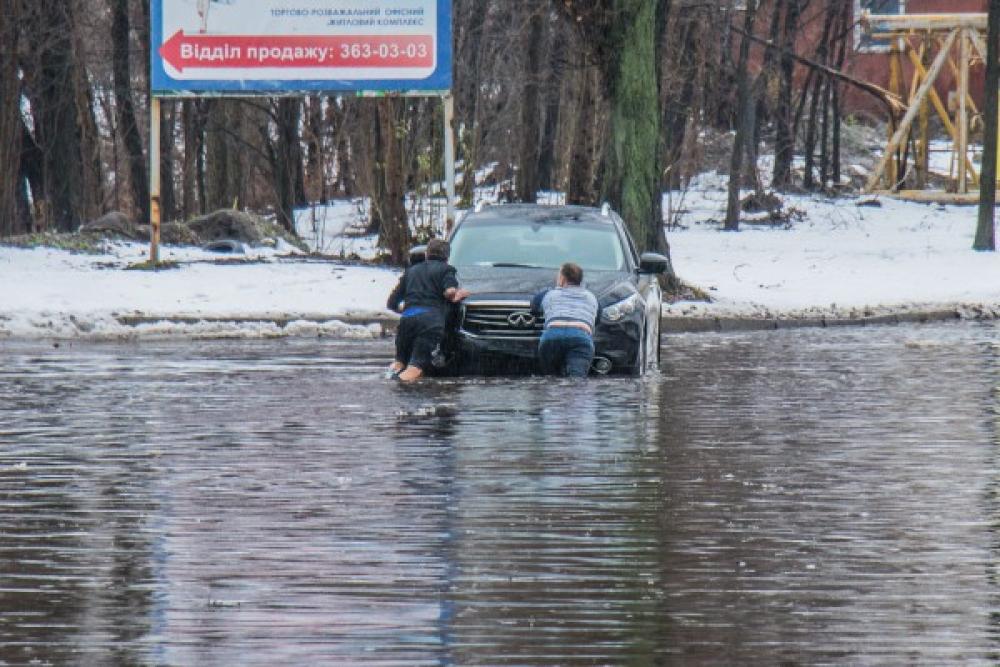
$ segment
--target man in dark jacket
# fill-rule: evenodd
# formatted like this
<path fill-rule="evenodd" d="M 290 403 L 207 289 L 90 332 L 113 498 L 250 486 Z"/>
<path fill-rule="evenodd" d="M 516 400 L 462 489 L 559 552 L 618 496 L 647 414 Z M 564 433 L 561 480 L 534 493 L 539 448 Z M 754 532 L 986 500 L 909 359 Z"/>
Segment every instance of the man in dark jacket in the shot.
<path fill-rule="evenodd" d="M 449 305 L 460 301 L 470 294 L 459 287 L 455 268 L 447 263 L 450 252 L 449 243 L 434 238 L 427 245 L 425 261 L 409 266 L 388 298 L 387 308 L 402 314 L 396 338 L 396 351 L 395 360 L 390 368 L 391 374 L 403 382 L 411 382 L 419 379 L 431 364 L 432 353 L 443 339 Z"/>

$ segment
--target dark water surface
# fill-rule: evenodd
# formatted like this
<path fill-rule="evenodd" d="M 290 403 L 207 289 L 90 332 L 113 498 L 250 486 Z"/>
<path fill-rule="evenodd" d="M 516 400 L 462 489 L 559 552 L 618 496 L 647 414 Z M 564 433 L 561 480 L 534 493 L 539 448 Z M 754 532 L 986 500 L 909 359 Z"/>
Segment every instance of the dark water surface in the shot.
<path fill-rule="evenodd" d="M 381 379 L 389 342 L 303 341 L 45 345 L 0 340 L 0 665 L 406 665 L 995 664 L 1000 661 L 1000 421 L 1000 347 L 997 326 L 972 324 L 667 337 L 662 373 L 644 380 L 612 379 L 573 384 L 528 378 L 433 382 L 404 388 Z"/>

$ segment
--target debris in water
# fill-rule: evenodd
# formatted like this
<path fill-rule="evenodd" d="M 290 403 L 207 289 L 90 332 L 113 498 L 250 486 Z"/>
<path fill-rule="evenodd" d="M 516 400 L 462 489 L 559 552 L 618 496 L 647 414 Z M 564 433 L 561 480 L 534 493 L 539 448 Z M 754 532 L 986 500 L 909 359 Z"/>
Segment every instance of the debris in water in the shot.
<path fill-rule="evenodd" d="M 216 600 L 210 599 L 207 604 L 209 607 L 216 608 L 233 608 L 238 607 L 242 604 L 240 601 L 220 600 Z"/>
<path fill-rule="evenodd" d="M 397 420 L 407 420 L 422 419 L 438 417 L 449 417 L 457 414 L 457 407 L 453 404 L 440 404 L 423 406 L 410 410 L 406 409 L 402 409 L 397 412 Z"/>

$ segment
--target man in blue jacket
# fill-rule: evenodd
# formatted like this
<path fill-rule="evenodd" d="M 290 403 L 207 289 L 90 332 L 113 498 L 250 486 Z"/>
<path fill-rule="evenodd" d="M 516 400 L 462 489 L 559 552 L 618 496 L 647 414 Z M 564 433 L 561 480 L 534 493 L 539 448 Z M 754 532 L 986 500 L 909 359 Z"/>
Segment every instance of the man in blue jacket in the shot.
<path fill-rule="evenodd" d="M 457 303 L 469 295 L 469 291 L 459 288 L 455 268 L 447 263 L 450 252 L 449 243 L 439 239 L 433 239 L 427 244 L 425 261 L 411 265 L 403 274 L 388 300 L 387 308 L 402 314 L 397 332 L 395 361 L 390 367 L 390 374 L 404 382 L 411 382 L 419 379 L 431 364 L 433 351 L 442 341 L 450 303 Z"/>
<path fill-rule="evenodd" d="M 564 263 L 558 273 L 556 287 L 544 290 L 534 296 L 531 306 L 532 312 L 544 316 L 545 324 L 538 351 L 539 361 L 542 371 L 547 374 L 557 374 L 572 377 L 587 377 L 594 355 L 593 334 L 598 312 L 598 303 L 594 294 L 582 286 L 583 272 L 581 267 L 573 263 Z"/>

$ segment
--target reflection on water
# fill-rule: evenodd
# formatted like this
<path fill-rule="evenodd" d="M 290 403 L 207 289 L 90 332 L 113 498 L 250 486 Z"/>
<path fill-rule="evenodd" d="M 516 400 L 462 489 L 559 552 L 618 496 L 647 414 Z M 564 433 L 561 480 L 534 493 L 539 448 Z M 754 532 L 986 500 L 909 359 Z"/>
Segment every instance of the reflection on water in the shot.
<path fill-rule="evenodd" d="M 994 325 L 940 326 L 668 338 L 662 373 L 643 380 L 601 379 L 579 384 L 531 378 L 443 381 L 405 388 L 380 379 L 389 344 L 302 341 L 62 346 L 0 341 L 0 665 L 266 665 L 914 664 L 1000 662 L 998 409 L 1000 354 Z"/>

